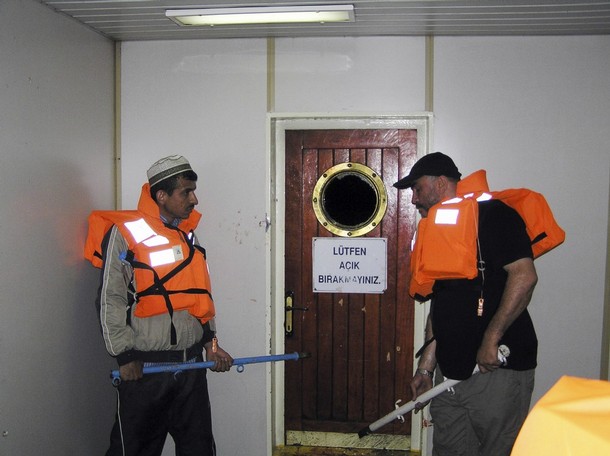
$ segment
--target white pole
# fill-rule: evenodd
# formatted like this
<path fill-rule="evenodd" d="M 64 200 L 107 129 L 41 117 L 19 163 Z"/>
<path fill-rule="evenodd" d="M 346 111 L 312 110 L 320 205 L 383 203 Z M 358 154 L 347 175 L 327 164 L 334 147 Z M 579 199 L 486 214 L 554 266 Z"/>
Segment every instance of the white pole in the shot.
<path fill-rule="evenodd" d="M 423 393 L 415 399 L 397 408 L 393 411 L 383 417 L 372 423 L 367 427 L 358 432 L 360 439 L 394 420 L 415 409 L 417 405 L 425 403 L 461 382 L 461 380 L 448 379 L 438 385 Z M 510 350 L 504 344 L 498 348 L 498 358 L 502 364 L 506 364 L 506 358 L 510 355 Z M 478 364 L 473 371 L 473 375 L 479 372 Z"/>

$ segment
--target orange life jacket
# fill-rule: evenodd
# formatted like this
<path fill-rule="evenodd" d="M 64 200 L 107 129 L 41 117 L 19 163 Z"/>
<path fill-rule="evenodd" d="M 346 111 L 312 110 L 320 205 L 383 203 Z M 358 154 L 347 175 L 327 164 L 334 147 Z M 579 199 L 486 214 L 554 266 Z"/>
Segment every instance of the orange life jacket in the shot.
<path fill-rule="evenodd" d="M 95 267 L 103 267 L 102 242 L 109 229 L 115 224 L 128 243 L 129 251 L 122 253 L 121 259 L 131 264 L 134 270 L 136 303 L 133 315 L 139 317 L 146 317 L 167 313 L 172 314 L 174 310 L 186 310 L 203 323 L 209 321 L 215 314 L 214 304 L 211 294 L 211 284 L 204 249 L 194 244 L 194 231 L 201 217 L 200 213 L 193 211 L 188 219 L 182 221 L 177 228 L 171 228 L 165 225 L 160 218 L 158 208 L 150 196 L 148 184 L 144 184 L 137 211 L 93 211 L 89 217 L 89 229 L 84 255 Z"/>
<path fill-rule="evenodd" d="M 457 183 L 457 195 L 476 197 L 480 201 L 488 194 L 491 198 L 500 200 L 517 211 L 525 223 L 527 233 L 531 241 L 534 258 L 537 258 L 563 243 L 565 239 L 565 232 L 557 223 L 549 206 L 543 195 L 532 190 L 523 188 L 502 190 L 490 192 L 487 183 L 485 170 L 478 170 Z"/>
<path fill-rule="evenodd" d="M 477 267 L 478 207 L 476 199 L 456 197 L 439 203 L 430 208 L 427 217 L 420 220 L 411 256 L 411 271 L 410 294 L 418 300 L 424 300 L 431 294 L 433 285 L 435 280 L 464 278 L 471 279 L 476 277 L 478 273 Z"/>
<path fill-rule="evenodd" d="M 457 190 L 458 198 L 440 203 L 430 208 L 427 218 L 421 219 L 412 245 L 411 264 L 411 280 L 409 290 L 410 295 L 420 301 L 424 301 L 430 297 L 435 280 L 452 279 L 471 279 L 477 276 L 477 259 L 478 201 L 498 199 L 517 211 L 525 223 L 527 233 L 531 241 L 534 258 L 538 257 L 559 245 L 565 240 L 565 233 L 556 222 L 548 204 L 542 195 L 528 189 L 513 189 L 491 192 L 488 187 L 485 170 L 479 170 L 458 182 Z M 455 223 L 438 223 L 438 214 L 445 209 L 453 209 Z"/>

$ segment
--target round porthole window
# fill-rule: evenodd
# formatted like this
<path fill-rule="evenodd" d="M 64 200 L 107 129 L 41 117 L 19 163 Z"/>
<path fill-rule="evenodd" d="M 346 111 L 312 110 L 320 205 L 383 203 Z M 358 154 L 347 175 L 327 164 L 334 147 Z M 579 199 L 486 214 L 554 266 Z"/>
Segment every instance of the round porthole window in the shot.
<path fill-rule="evenodd" d="M 385 187 L 379 175 L 369 167 L 358 163 L 341 163 L 330 168 L 321 175 L 314 188 L 312 200 L 314 212 L 320 224 L 335 235 L 346 237 L 355 237 L 364 235 L 374 229 L 380 222 L 385 214 L 387 206 L 387 195 Z"/>

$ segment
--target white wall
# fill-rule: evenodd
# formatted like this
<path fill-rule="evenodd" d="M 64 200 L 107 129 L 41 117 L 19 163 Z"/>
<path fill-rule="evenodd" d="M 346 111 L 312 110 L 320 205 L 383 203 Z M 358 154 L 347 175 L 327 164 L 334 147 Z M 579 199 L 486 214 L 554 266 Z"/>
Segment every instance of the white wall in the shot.
<path fill-rule="evenodd" d="M 147 169 L 157 159 L 170 154 L 181 154 L 187 157 L 199 176 L 197 194 L 203 218 L 197 233 L 206 250 L 211 271 L 213 294 L 216 305 L 219 343 L 235 357 L 256 356 L 267 352 L 265 315 L 269 301 L 266 291 L 266 257 L 267 243 L 265 235 L 266 181 L 266 40 L 180 41 L 179 42 L 123 43 L 122 50 L 123 208 L 135 207 Z M 220 455 L 265 455 L 267 435 L 265 365 L 247 366 L 245 373 L 208 373 L 214 419 L 214 427 Z"/>
<path fill-rule="evenodd" d="M 608 191 L 610 156 L 610 37 L 473 38 L 441 38 L 436 40 L 435 147 L 453 155 L 464 174 L 485 167 L 491 189 L 527 187 L 544 193 L 558 222 L 566 232 L 565 244 L 535 261 L 540 279 L 530 307 L 539 338 L 539 365 L 534 396 L 538 397 L 545 392 L 563 375 L 599 378 L 600 366 L 608 218 Z"/>
<path fill-rule="evenodd" d="M 610 37 L 606 37 L 444 38 L 435 39 L 435 148 L 453 156 L 464 174 L 486 167 L 492 189 L 525 186 L 545 193 L 567 235 L 566 244 L 537 261 L 540 282 L 531 306 L 541 343 L 535 401 L 563 374 L 599 377 L 608 212 L 609 138 Z M 123 151 L 125 208 L 135 204 L 147 166 L 162 155 L 183 152 L 200 172 L 199 197 L 204 219 L 200 234 L 209 250 L 223 343 L 238 357 L 267 352 L 266 314 L 269 305 L 265 287 L 265 257 L 268 246 L 262 222 L 267 205 L 265 122 L 266 98 L 266 40 L 215 40 L 207 42 L 132 42 L 123 44 Z M 425 110 L 424 38 L 388 38 L 276 39 L 275 112 L 405 113 Z M 264 368 L 251 367 L 243 374 L 211 374 L 210 384 L 219 453 L 226 455 L 268 455 L 267 424 L 264 415 L 269 407 Z"/>
<path fill-rule="evenodd" d="M 3 0 L 0 6 L 0 195 L 0 269 L 0 455 L 99 455 L 107 440 L 113 412 L 109 405 L 115 396 L 107 376 L 112 365 L 103 348 L 98 328 L 94 303 L 98 274 L 81 259 L 87 215 L 93 207 L 112 207 L 113 77 L 113 46 L 109 41 L 33 1 Z"/>
<path fill-rule="evenodd" d="M 282 39 L 276 41 L 276 75 L 275 112 L 339 112 L 344 113 L 365 112 L 369 113 L 420 112 L 425 109 L 425 47 L 423 38 L 392 38 L 373 37 L 363 38 L 330 39 L 326 38 Z"/>

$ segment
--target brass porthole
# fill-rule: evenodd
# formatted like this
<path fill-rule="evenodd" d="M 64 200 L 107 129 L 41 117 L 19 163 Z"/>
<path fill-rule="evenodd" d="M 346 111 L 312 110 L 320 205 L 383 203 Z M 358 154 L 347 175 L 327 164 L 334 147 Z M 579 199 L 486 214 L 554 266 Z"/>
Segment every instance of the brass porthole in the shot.
<path fill-rule="evenodd" d="M 381 221 L 387 209 L 387 193 L 382 180 L 378 174 L 370 168 L 362 164 L 356 163 L 341 163 L 330 168 L 320 176 L 314 188 L 312 200 L 313 208 L 318 221 L 325 228 L 333 234 L 344 237 L 355 237 L 364 235 L 374 229 Z"/>

